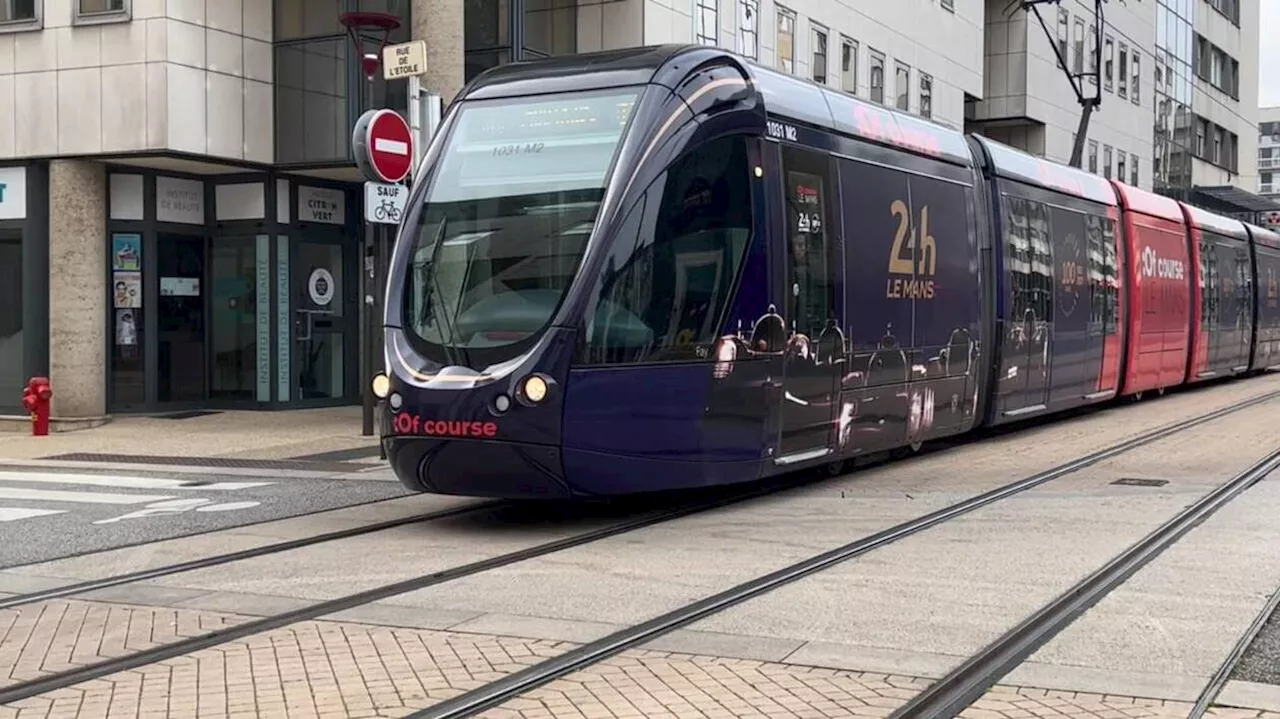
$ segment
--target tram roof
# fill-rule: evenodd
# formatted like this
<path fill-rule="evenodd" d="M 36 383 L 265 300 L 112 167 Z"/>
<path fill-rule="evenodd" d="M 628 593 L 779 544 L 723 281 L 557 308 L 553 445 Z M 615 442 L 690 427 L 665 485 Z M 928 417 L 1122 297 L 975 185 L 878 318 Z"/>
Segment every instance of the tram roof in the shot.
<path fill-rule="evenodd" d="M 462 95 L 467 99 L 483 99 L 571 91 L 577 91 L 651 83 L 660 70 L 678 55 L 699 47 L 680 45 L 657 45 L 551 57 L 542 59 L 500 65 L 485 71 L 472 80 L 463 90 Z"/>
<path fill-rule="evenodd" d="M 1254 238 L 1255 243 L 1280 250 L 1280 234 L 1270 229 L 1266 228 L 1250 223 L 1245 223 L 1250 235 Z"/>
<path fill-rule="evenodd" d="M 966 143 L 963 133 L 928 120 L 884 107 L 820 85 L 810 80 L 783 73 L 734 55 L 736 59 L 746 67 L 762 96 L 765 109 L 769 114 L 789 118 L 815 126 L 965 166 L 973 166 L 973 157 Z"/>
<path fill-rule="evenodd" d="M 1106 179 L 1077 168 L 1049 161 L 983 136 L 977 134 L 969 136 L 982 147 L 991 164 L 991 168 L 997 176 L 1025 183 L 1114 207 L 1118 204 L 1116 192 Z"/>
<path fill-rule="evenodd" d="M 1248 233 L 1244 223 L 1238 220 L 1222 216 L 1192 205 L 1181 203 L 1186 210 L 1194 226 L 1202 230 L 1208 230 L 1226 236 L 1247 241 Z"/>

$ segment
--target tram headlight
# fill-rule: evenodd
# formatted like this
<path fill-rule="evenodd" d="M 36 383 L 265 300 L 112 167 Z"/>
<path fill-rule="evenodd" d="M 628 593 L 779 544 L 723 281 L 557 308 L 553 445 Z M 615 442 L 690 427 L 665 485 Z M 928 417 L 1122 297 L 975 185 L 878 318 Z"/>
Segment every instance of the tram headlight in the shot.
<path fill-rule="evenodd" d="M 522 382 L 521 393 L 526 400 L 533 405 L 542 402 L 547 397 L 549 390 L 548 384 L 545 379 L 538 375 L 531 375 Z"/>
<path fill-rule="evenodd" d="M 391 383 L 389 378 L 386 374 L 378 373 L 373 377 L 371 385 L 374 395 L 380 399 L 385 399 L 389 394 L 391 390 Z"/>

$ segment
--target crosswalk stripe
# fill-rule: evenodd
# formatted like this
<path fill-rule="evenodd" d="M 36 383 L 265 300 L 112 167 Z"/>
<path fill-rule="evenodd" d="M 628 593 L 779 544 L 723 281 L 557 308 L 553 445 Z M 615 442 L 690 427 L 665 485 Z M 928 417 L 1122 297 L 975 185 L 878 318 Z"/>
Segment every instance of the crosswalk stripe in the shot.
<path fill-rule="evenodd" d="M 179 490 L 210 491 L 232 491 L 255 487 L 270 486 L 273 482 L 218 482 L 200 485 L 192 484 L 193 480 L 128 476 L 49 473 L 0 472 L 0 481 L 45 484 L 71 484 L 132 489 L 145 489 L 166 491 Z"/>
<path fill-rule="evenodd" d="M 111 504 L 118 505 L 141 504 L 165 500 L 174 498 L 170 495 L 154 495 L 64 491 L 0 487 L 0 500 L 16 500 L 25 501 L 36 500 L 96 504 Z"/>
<path fill-rule="evenodd" d="M 0 522 L 7 522 L 43 516 L 62 514 L 66 513 L 65 510 L 30 509 L 14 507 L 0 507 Z"/>

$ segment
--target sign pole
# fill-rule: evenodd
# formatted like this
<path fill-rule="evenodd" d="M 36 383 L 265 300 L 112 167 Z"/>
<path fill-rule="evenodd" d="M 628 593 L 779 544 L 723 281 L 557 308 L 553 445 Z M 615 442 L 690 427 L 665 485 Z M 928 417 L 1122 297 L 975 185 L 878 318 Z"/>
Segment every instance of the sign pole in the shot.
<path fill-rule="evenodd" d="M 373 375 L 375 338 L 377 317 L 374 289 L 377 282 L 377 270 L 375 242 L 377 229 L 374 223 L 366 221 L 362 279 L 362 308 L 365 319 L 366 330 L 363 335 L 360 369 L 362 404 L 362 436 L 372 436 L 374 432 L 374 420 L 376 399 L 373 394 L 369 379 Z M 372 111 L 374 103 L 374 79 L 371 73 L 366 79 L 366 108 Z"/>

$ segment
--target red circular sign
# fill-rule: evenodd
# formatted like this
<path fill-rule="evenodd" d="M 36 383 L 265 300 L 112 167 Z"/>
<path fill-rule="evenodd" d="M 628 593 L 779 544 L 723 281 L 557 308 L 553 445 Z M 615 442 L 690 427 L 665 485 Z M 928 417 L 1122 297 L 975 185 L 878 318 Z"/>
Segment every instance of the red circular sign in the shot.
<path fill-rule="evenodd" d="M 413 142 L 410 127 L 398 112 L 384 109 L 377 112 L 367 126 L 366 149 L 371 166 L 384 182 L 391 183 L 399 182 L 407 177 L 412 168 L 413 158 Z"/>

